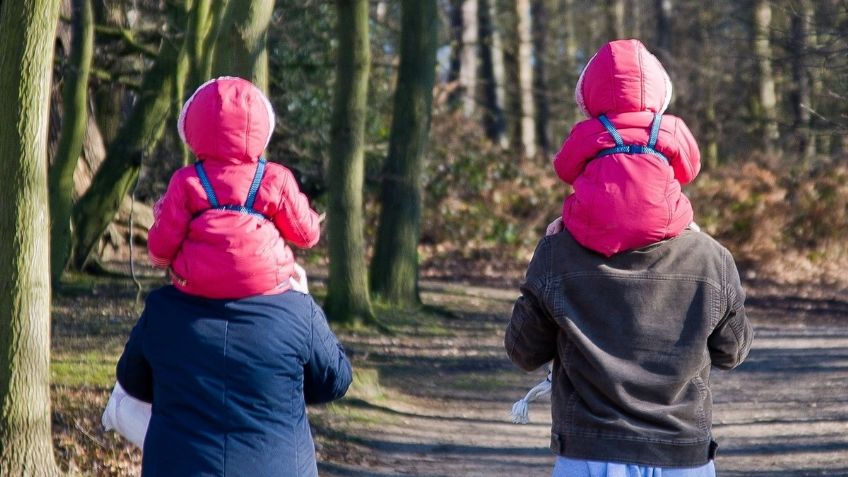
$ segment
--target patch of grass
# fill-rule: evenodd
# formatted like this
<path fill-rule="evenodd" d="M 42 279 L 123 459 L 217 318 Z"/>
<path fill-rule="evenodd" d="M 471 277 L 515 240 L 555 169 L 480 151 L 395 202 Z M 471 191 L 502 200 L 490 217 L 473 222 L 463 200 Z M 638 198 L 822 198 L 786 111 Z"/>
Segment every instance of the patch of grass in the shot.
<path fill-rule="evenodd" d="M 119 356 L 114 354 L 91 350 L 86 352 L 69 354 L 53 354 L 51 366 L 51 382 L 56 385 L 79 388 L 86 387 L 111 388 L 115 380 L 115 365 Z"/>

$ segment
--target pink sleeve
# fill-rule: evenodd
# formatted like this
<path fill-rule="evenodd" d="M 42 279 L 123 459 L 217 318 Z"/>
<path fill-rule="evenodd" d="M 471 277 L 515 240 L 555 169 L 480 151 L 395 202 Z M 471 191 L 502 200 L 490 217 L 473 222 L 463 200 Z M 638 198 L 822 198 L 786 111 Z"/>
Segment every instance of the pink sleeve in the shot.
<path fill-rule="evenodd" d="M 592 160 L 600 148 L 597 139 L 604 130 L 603 126 L 596 118 L 582 121 L 574 126 L 569 135 L 565 140 L 560 150 L 553 159 L 553 165 L 558 176 L 566 183 L 572 184 L 583 171 L 588 163 Z M 612 145 L 612 139 L 608 140 Z"/>
<path fill-rule="evenodd" d="M 673 138 L 674 147 L 669 152 L 668 157 L 674 172 L 674 177 L 681 185 L 685 185 L 689 183 L 698 175 L 701 166 L 700 159 L 700 153 L 698 145 L 692 134 L 682 119 L 672 116 L 670 117 L 674 119 Z"/>
<path fill-rule="evenodd" d="M 154 208 L 154 223 L 148 233 L 148 255 L 153 265 L 162 268 L 167 268 L 180 248 L 188 232 L 189 224 L 192 218 L 191 212 L 187 208 L 187 202 L 185 194 L 183 175 L 179 171 L 173 175 L 166 191 L 162 198 L 157 202 Z"/>
<path fill-rule="evenodd" d="M 276 226 L 285 240 L 301 248 L 310 248 L 318 242 L 320 235 L 320 225 L 319 214 L 312 210 L 305 195 L 301 193 L 293 175 L 288 169 L 283 168 L 281 194 L 277 212 L 273 219 Z"/>

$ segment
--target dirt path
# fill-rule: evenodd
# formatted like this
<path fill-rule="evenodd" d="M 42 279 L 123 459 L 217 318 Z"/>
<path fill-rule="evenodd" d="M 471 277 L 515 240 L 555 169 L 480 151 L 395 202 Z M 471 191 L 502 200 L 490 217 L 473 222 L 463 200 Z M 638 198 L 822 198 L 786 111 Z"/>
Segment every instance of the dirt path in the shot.
<path fill-rule="evenodd" d="M 425 303 L 450 310 L 455 315 L 409 327 L 410 332 L 393 337 L 343 335 L 362 379 L 375 381 L 370 385 L 359 385 L 344 403 L 313 410 L 321 476 L 549 476 L 553 458 L 547 448 L 550 420 L 547 401 L 531 405 L 531 424 L 522 426 L 509 423 L 508 410 L 543 374 L 524 375 L 509 363 L 502 349 L 502 335 L 516 291 L 428 283 Z M 717 462 L 718 476 L 848 476 L 848 301 L 843 297 L 786 296 L 784 290 L 759 287 L 752 291 L 748 306 L 758 334 L 749 360 L 734 372 L 714 372 L 712 382 L 714 397 L 714 433 L 721 446 Z"/>

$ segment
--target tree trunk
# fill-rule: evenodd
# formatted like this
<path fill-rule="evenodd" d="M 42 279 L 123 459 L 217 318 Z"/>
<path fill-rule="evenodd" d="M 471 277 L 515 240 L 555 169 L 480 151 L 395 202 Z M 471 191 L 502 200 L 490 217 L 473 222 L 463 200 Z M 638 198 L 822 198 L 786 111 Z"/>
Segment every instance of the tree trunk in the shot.
<path fill-rule="evenodd" d="M 389 151 L 383 170 L 381 197 L 381 212 L 377 240 L 371 267 L 371 283 L 374 294 L 390 304 L 404 306 L 420 305 L 418 286 L 418 260 L 417 249 L 420 234 L 422 162 L 430 127 L 433 85 L 435 78 L 436 51 L 438 46 L 438 13 L 436 0 L 418 0 L 402 3 L 402 18 L 400 52 L 400 64 L 394 101 L 394 109 Z"/>
<path fill-rule="evenodd" d="M 327 295 L 325 306 L 328 317 L 333 321 L 350 323 L 374 321 L 374 317 L 369 296 L 363 230 L 364 132 L 366 119 L 368 79 L 370 67 L 368 0 L 336 0 L 338 15 L 337 33 L 338 45 L 333 116 L 331 122 L 331 141 L 330 162 L 327 172 L 327 179 L 329 197 L 327 226 L 330 262 Z"/>
<path fill-rule="evenodd" d="M 227 6 L 229 0 L 212 0 L 210 15 L 208 21 L 209 22 L 208 31 L 203 42 L 203 49 L 204 53 L 200 67 L 200 75 L 204 82 L 212 78 L 212 69 L 219 36 Z"/>
<path fill-rule="evenodd" d="M 503 51 L 500 34 L 494 23 L 494 7 L 491 0 L 478 0 L 479 43 L 479 49 L 482 97 L 485 108 L 483 119 L 484 128 L 489 139 L 503 148 L 508 148 L 508 139 L 506 135 L 506 124 L 503 110 L 505 102 L 504 81 L 504 68 Z"/>
<path fill-rule="evenodd" d="M 91 94 L 94 105 L 94 117 L 106 143 L 109 144 L 116 138 L 124 119 L 125 105 L 131 101 L 126 87 L 120 84 L 109 82 L 99 82 L 93 81 Z M 95 1 L 92 3 L 94 14 L 95 22 L 100 25 L 117 28 L 127 28 L 126 20 L 121 4 L 114 1 Z M 118 60 L 115 65 L 105 65 L 118 69 L 124 68 L 129 69 L 129 64 L 142 62 L 139 58 L 125 58 Z M 102 48 L 101 39 L 96 36 L 97 47 Z M 99 53 L 94 62 L 102 58 Z"/>
<path fill-rule="evenodd" d="M 657 29 L 656 36 L 656 52 L 660 60 L 668 70 L 670 65 L 672 38 L 672 25 L 673 5 L 672 0 L 656 0 L 656 25 Z"/>
<path fill-rule="evenodd" d="M 478 49 L 477 47 L 479 35 L 478 20 L 478 0 L 464 0 L 462 7 L 463 29 L 462 36 L 461 63 L 459 79 L 463 94 L 463 111 L 466 117 L 471 117 L 476 110 L 477 98 Z"/>
<path fill-rule="evenodd" d="M 82 149 L 88 118 L 88 81 L 94 47 L 94 25 L 91 0 L 73 0 L 72 27 L 72 43 L 66 70 L 64 74 L 63 101 L 64 113 L 61 134 L 57 151 L 50 169 L 48 178 L 51 216 L 51 283 L 56 289 L 69 258 L 72 246 L 71 218 L 75 190 L 73 177 Z"/>
<path fill-rule="evenodd" d="M 207 39 L 211 30 L 213 14 L 212 7 L 212 0 L 192 0 L 188 14 L 188 22 L 186 34 L 186 44 L 189 63 L 189 73 L 186 81 L 185 90 L 190 94 L 201 84 L 208 80 L 204 68 L 207 62 L 206 58 L 211 56 L 211 49 L 207 49 Z"/>
<path fill-rule="evenodd" d="M 758 113 L 754 117 L 759 117 L 760 129 L 759 133 L 763 150 L 769 153 L 774 152 L 779 135 L 777 120 L 777 102 L 775 90 L 775 82 L 771 62 L 771 46 L 769 37 L 772 17 L 771 5 L 769 0 L 757 0 L 754 6 L 753 18 L 754 28 L 754 50 L 757 61 Z"/>
<path fill-rule="evenodd" d="M 60 472 L 54 460 L 51 436 L 50 371 L 50 321 L 49 204 L 47 182 L 47 141 L 49 101 L 54 53 L 54 41 L 58 16 L 59 0 L 3 0 L 0 10 L 0 115 L 5 121 L 0 130 L 0 201 L 5 208 L 0 215 L 0 306 L 0 476 L 59 476 Z"/>
<path fill-rule="evenodd" d="M 268 93 L 268 63 L 267 42 L 268 30 L 274 6 L 274 0 L 250 0 L 249 2 L 235 1 L 228 1 L 217 42 L 213 70 L 215 76 L 237 76 L 250 80 L 264 92 Z"/>
<path fill-rule="evenodd" d="M 606 6 L 607 28 L 608 41 L 626 38 L 625 27 L 625 4 L 624 0 L 606 0 Z"/>
<path fill-rule="evenodd" d="M 536 123 L 533 87 L 534 83 L 533 74 L 532 21 L 530 7 L 530 0 L 515 0 L 516 38 L 517 42 L 516 73 L 519 89 L 519 127 L 520 145 L 524 156 L 529 158 L 535 156 L 537 152 Z"/>
<path fill-rule="evenodd" d="M 130 190 L 136 180 L 143 160 L 155 147 L 162 135 L 164 127 L 171 113 L 176 83 L 185 80 L 188 68 L 188 60 L 184 44 L 178 44 L 167 38 L 162 43 L 158 56 L 152 67 L 145 75 L 138 98 L 127 120 L 122 126 L 115 140 L 110 143 L 106 158 L 93 179 L 90 187 L 75 205 L 73 215 L 76 239 L 71 264 L 77 270 L 83 269 L 102 234 L 114 218 L 124 197 Z"/>
<path fill-rule="evenodd" d="M 534 57 L 533 87 L 534 97 L 536 134 L 538 146 L 542 153 L 546 155 L 550 152 L 550 139 L 548 131 L 550 114 L 549 109 L 549 95 L 546 66 L 548 34 L 548 17 L 545 5 L 545 0 L 532 0 L 531 15 L 535 26 L 532 30 Z"/>
<path fill-rule="evenodd" d="M 791 25 L 790 48 L 791 55 L 793 88 L 790 96 L 794 115 L 793 128 L 796 150 L 800 155 L 801 163 L 807 164 L 815 153 L 816 148 L 814 137 L 811 133 L 811 118 L 812 98 L 810 69 L 808 65 L 809 43 L 811 33 L 810 29 L 813 16 L 813 7 L 810 0 L 799 0 L 791 12 Z"/>
<path fill-rule="evenodd" d="M 451 2 L 449 19 L 450 23 L 451 52 L 449 61 L 447 79 L 449 83 L 458 85 L 462 63 L 461 60 L 463 49 L 463 23 L 464 25 L 463 10 L 464 0 L 452 0 Z M 450 99 L 451 105 L 456 104 L 460 97 L 458 88 L 451 92 Z"/>

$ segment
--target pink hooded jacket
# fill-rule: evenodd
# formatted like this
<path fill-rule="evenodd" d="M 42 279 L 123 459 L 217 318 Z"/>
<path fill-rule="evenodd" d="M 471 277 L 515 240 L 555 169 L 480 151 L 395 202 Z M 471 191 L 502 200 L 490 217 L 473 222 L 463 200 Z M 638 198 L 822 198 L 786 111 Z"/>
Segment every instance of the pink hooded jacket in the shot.
<path fill-rule="evenodd" d="M 590 118 L 575 125 L 554 159 L 554 167 L 561 180 L 573 185 L 574 192 L 565 199 L 562 217 L 564 225 L 581 245 L 607 256 L 645 246 L 680 234 L 693 220 L 692 206 L 680 187 L 694 180 L 700 169 L 700 154 L 696 141 L 682 119 L 663 114 L 655 149 L 668 159 L 668 163 L 660 157 L 650 154 L 617 153 L 595 157 L 603 150 L 614 147 L 616 143 L 598 117 L 605 114 L 622 138 L 624 144 L 647 145 L 655 114 L 662 114 L 668 106 L 672 92 L 670 79 L 659 61 L 637 40 L 618 40 L 606 44 L 589 61 L 577 83 L 575 97 L 582 112 Z"/>
<path fill-rule="evenodd" d="M 301 248 L 310 248 L 319 240 L 319 215 L 309 207 L 307 198 L 301 193 L 291 171 L 280 165 L 268 162 L 252 208 L 265 218 L 237 211 L 211 209 L 210 201 L 194 166 L 184 167 L 175 172 L 164 195 L 154 208 L 155 222 L 148 234 L 148 252 L 153 265 L 170 268 L 172 281 L 177 288 L 189 294 L 212 298 L 240 298 L 254 295 L 279 293 L 289 288 L 289 279 L 293 273 L 294 257 L 284 239 Z M 274 114 L 268 99 L 252 83 L 239 78 L 223 77 L 208 82 L 198 88 L 182 109 L 178 125 L 180 135 L 202 164 L 219 204 L 224 205 L 244 205 L 261 156 L 274 129 Z"/>

